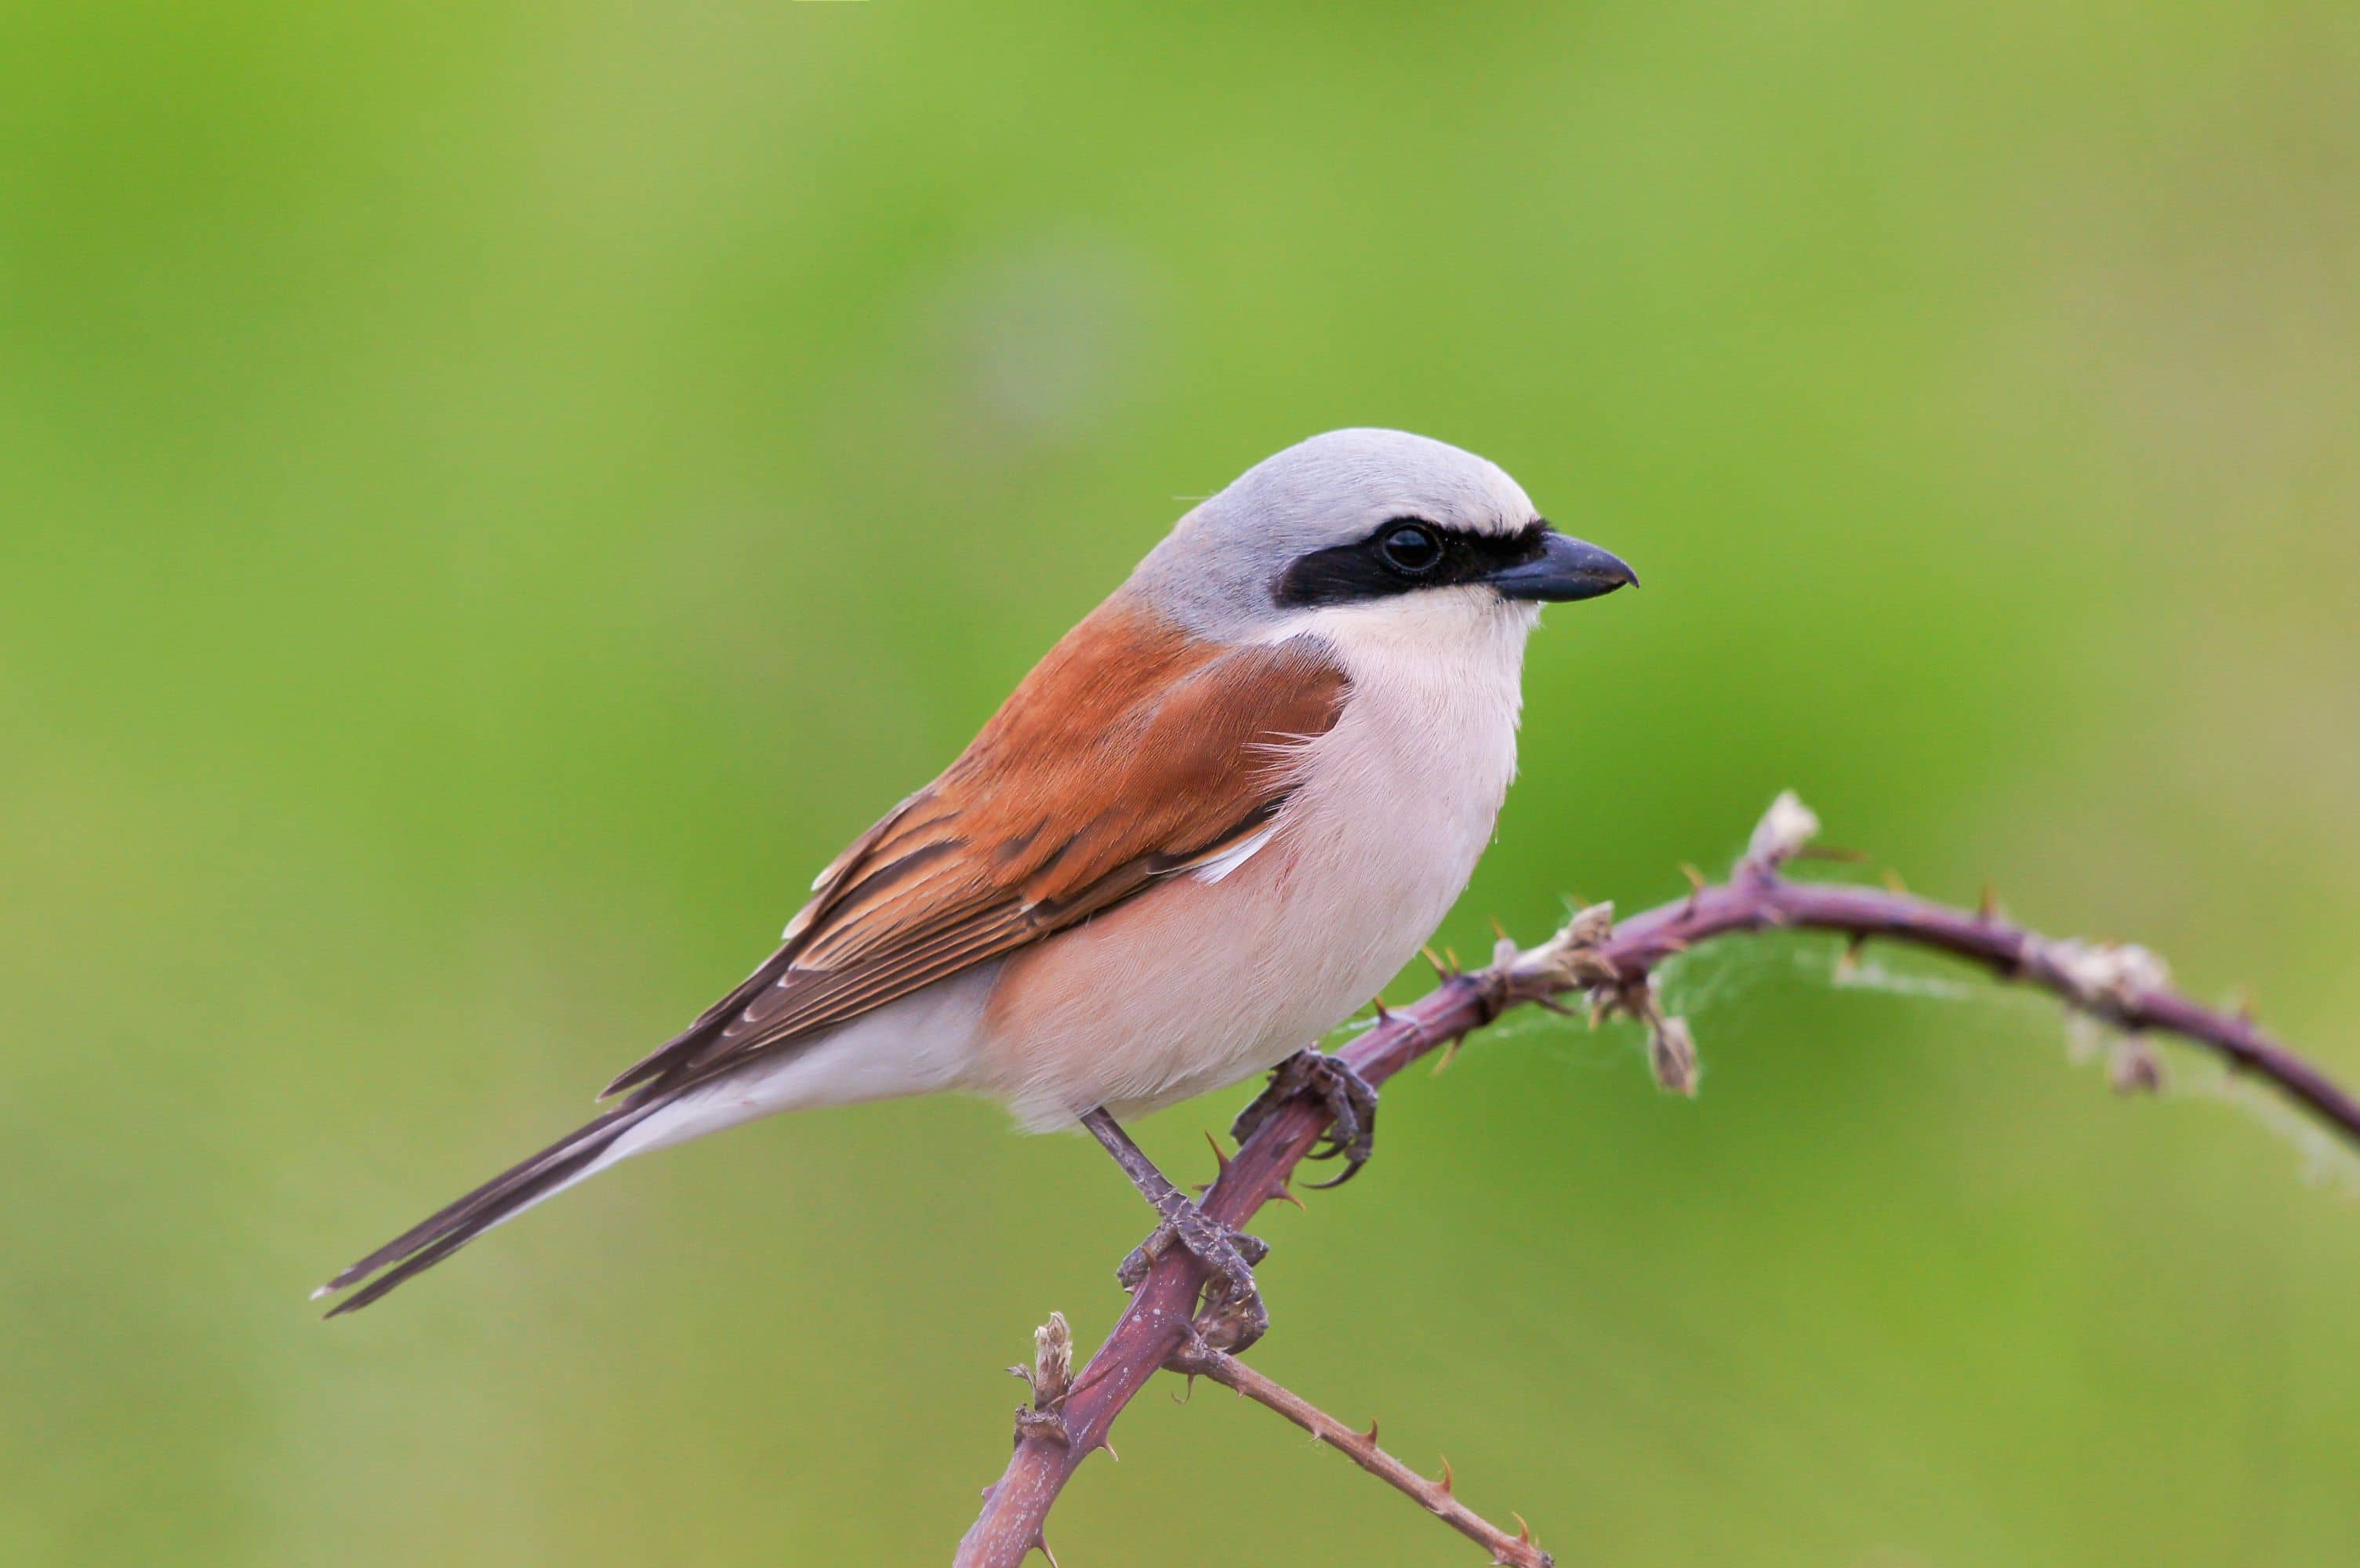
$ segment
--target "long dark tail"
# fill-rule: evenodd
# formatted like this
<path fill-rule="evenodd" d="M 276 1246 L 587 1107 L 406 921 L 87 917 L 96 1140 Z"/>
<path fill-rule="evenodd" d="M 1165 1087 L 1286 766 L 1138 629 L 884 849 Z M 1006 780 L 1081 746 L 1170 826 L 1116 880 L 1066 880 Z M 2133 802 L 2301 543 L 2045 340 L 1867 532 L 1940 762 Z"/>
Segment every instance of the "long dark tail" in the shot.
<path fill-rule="evenodd" d="M 475 1237 L 580 1177 L 631 1127 L 658 1107 L 660 1101 L 641 1099 L 616 1107 L 462 1197 L 341 1271 L 314 1293 L 315 1299 L 345 1289 L 375 1273 L 377 1277 L 324 1314 L 331 1318 L 371 1304 L 406 1280 L 447 1258 Z"/>

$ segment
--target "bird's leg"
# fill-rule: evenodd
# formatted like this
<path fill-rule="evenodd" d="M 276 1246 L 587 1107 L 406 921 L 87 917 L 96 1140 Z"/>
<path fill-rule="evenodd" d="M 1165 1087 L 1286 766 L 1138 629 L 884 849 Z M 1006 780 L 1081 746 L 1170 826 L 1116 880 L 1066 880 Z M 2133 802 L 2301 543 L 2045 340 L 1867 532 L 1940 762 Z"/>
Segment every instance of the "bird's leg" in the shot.
<path fill-rule="evenodd" d="M 1293 1097 L 1308 1093 L 1322 1101 L 1331 1118 L 1323 1148 L 1309 1158 L 1326 1160 L 1342 1154 L 1347 1161 L 1343 1171 L 1330 1181 L 1311 1184 L 1317 1188 L 1338 1187 L 1356 1174 L 1371 1157 L 1379 1094 L 1345 1060 L 1313 1048 L 1300 1051 L 1275 1068 L 1267 1087 L 1237 1116 L 1230 1136 L 1240 1144 Z"/>
<path fill-rule="evenodd" d="M 1207 1340 L 1232 1352 L 1247 1348 L 1267 1330 L 1268 1319 L 1251 1269 L 1268 1255 L 1266 1243 L 1207 1214 L 1167 1180 L 1103 1106 L 1086 1114 L 1080 1120 L 1104 1146 L 1160 1217 L 1159 1226 L 1120 1267 L 1117 1278 L 1126 1290 L 1135 1290 L 1155 1261 L 1175 1242 L 1207 1265 L 1213 1274 L 1207 1291 L 1207 1313 L 1201 1326 Z"/>

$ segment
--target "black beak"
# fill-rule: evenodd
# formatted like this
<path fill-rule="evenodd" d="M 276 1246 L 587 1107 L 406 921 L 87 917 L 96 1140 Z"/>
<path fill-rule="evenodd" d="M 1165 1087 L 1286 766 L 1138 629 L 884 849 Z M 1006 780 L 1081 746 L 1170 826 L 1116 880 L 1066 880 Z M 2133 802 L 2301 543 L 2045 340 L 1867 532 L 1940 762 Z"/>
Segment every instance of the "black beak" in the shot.
<path fill-rule="evenodd" d="M 1602 549 L 1546 528 L 1542 552 L 1534 560 L 1491 572 L 1485 579 L 1505 600 L 1566 602 L 1594 598 L 1626 585 L 1636 586 L 1639 581 L 1634 572 L 1620 559 Z"/>

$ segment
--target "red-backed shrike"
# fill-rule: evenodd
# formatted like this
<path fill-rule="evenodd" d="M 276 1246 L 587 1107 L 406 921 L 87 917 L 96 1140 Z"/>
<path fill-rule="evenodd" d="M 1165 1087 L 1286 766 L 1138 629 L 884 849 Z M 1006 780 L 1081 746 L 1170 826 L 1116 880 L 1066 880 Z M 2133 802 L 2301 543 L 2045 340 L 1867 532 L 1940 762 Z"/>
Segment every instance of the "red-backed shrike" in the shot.
<path fill-rule="evenodd" d="M 1028 1130 L 1085 1124 L 1115 1154 L 1164 1221 L 1127 1269 L 1175 1241 L 1207 1258 L 1239 1343 L 1262 1323 L 1249 1268 L 1260 1247 L 1201 1216 L 1133 1147 L 1117 1122 L 1282 1063 L 1273 1092 L 1316 1088 L 1338 1113 L 1330 1141 L 1353 1171 L 1368 1153 L 1374 1093 L 1313 1046 L 1415 954 L 1462 890 L 1489 839 L 1514 768 L 1523 653 L 1542 602 L 1589 599 L 1636 580 L 1614 555 L 1555 531 L 1501 468 L 1459 449 L 1404 432 L 1350 429 L 1316 437 L 1267 459 L 1183 517 L 1124 584 L 1052 648 L 945 773 L 897 806 L 825 870 L 773 955 L 684 1031 L 613 1081 L 613 1108 L 338 1273 L 321 1294 L 360 1285 L 330 1315 L 366 1304 L 496 1225 L 621 1160 L 779 1111 L 952 1089 L 998 1095 Z"/>

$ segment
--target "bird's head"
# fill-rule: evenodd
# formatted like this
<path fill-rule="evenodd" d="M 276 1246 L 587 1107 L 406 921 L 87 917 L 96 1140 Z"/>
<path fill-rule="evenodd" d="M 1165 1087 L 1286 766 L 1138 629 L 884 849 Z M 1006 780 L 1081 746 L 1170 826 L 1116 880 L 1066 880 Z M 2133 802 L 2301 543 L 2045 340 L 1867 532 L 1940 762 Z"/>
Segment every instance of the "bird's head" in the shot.
<path fill-rule="evenodd" d="M 1466 625 L 1530 626 L 1542 603 L 1589 599 L 1637 582 L 1636 574 L 1613 554 L 1554 529 L 1508 474 L 1485 459 L 1426 437 L 1379 429 L 1347 429 L 1312 437 L 1262 462 L 1185 516 L 1141 568 L 1132 584 L 1200 636 L 1233 642 L 1270 640 L 1328 625 L 1350 624 L 1395 633 Z"/>

